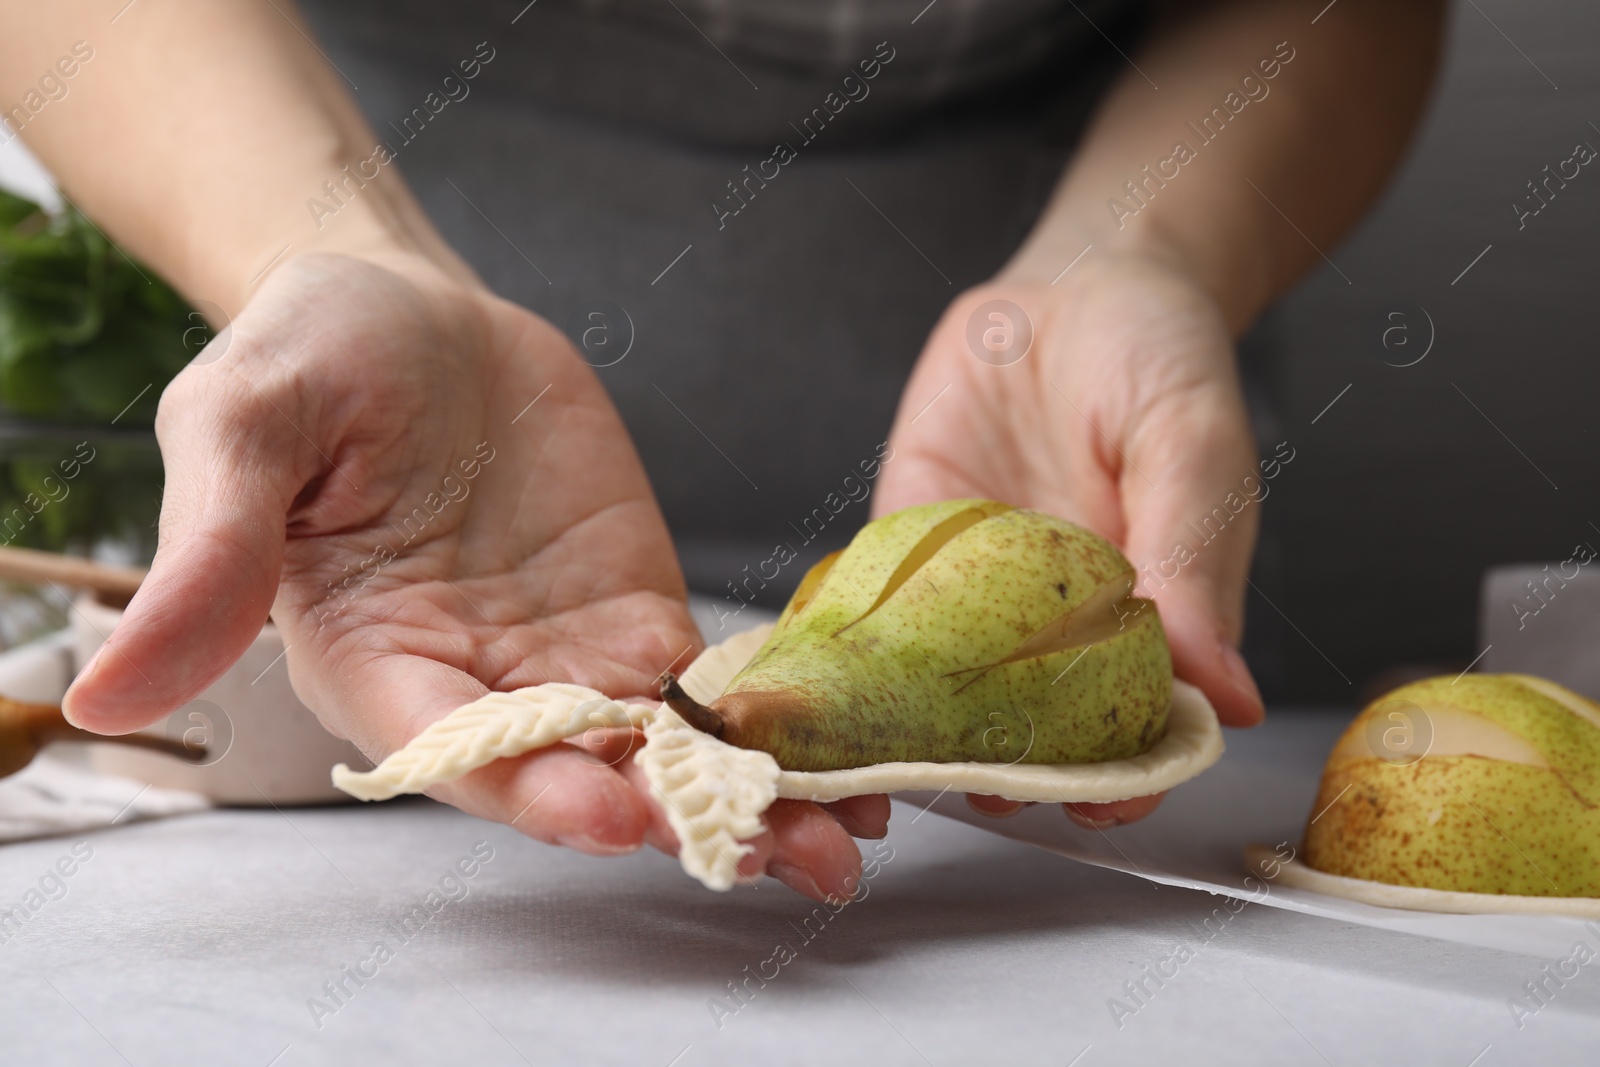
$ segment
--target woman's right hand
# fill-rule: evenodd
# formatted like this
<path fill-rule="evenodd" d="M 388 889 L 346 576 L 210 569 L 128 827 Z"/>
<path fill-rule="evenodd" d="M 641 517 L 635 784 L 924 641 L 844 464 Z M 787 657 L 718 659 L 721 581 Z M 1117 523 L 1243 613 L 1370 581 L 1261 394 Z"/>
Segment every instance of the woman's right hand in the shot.
<path fill-rule="evenodd" d="M 270 615 L 283 632 L 293 687 L 328 727 L 378 762 L 433 721 L 484 693 L 558 680 L 591 686 L 617 698 L 650 694 L 660 671 L 685 664 L 701 649 L 670 538 L 629 437 L 597 378 L 549 323 L 416 254 L 398 251 L 360 256 L 317 254 L 290 259 L 270 274 L 231 325 L 166 389 L 156 426 L 166 469 L 159 547 L 151 572 L 113 636 L 68 692 L 66 709 L 75 723 L 106 734 L 138 730 L 194 697 L 236 661 Z M 498 762 L 436 791 L 438 798 L 539 839 L 596 854 L 626 853 L 647 842 L 672 852 L 676 844 L 629 754 L 640 741 L 635 731 L 615 731 Z M 780 801 L 742 870 L 771 873 L 810 896 L 849 895 L 861 862 L 847 832 L 817 805 Z M 841 817 L 856 831 L 881 837 L 888 805 L 876 800 L 845 808 Z"/>

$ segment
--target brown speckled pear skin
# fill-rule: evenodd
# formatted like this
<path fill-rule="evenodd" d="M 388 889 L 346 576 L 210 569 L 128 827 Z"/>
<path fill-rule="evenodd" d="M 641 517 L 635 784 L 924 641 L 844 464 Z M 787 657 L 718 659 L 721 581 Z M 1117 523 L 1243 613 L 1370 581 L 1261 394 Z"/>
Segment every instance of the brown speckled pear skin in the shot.
<path fill-rule="evenodd" d="M 1600 897 L 1600 706 L 1546 680 L 1520 675 L 1468 675 L 1430 679 L 1403 687 L 1374 702 L 1354 720 L 1328 760 L 1306 832 L 1304 860 L 1320 871 L 1397 885 L 1467 892 L 1537 896 Z M 1383 759 L 1382 732 L 1396 708 L 1432 735 L 1432 748 L 1397 759 Z"/>
<path fill-rule="evenodd" d="M 1135 571 L 1112 545 L 1085 529 L 1040 513 L 982 500 L 960 500 L 902 510 L 868 524 L 839 557 L 813 570 L 763 647 L 710 708 L 722 719 L 724 741 L 769 752 L 785 770 L 824 771 L 900 761 L 1070 763 L 1116 760 L 1144 752 L 1162 737 L 1171 700 L 1172 670 L 1165 635 L 1153 603 L 1131 597 Z"/>

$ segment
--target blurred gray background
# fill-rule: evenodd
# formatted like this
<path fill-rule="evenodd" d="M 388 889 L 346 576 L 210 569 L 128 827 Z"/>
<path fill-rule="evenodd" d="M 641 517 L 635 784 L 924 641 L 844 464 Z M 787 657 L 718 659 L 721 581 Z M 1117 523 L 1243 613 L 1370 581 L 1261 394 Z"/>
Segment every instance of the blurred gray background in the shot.
<path fill-rule="evenodd" d="M 1350 282 L 1326 265 L 1265 317 L 1243 347 L 1257 386 L 1261 440 L 1294 442 L 1299 456 L 1274 485 L 1254 581 L 1247 652 L 1270 696 L 1294 700 L 1346 699 L 1395 664 L 1433 662 L 1460 670 L 1482 650 L 1475 637 L 1480 575 L 1492 564 L 1567 560 L 1581 541 L 1600 546 L 1600 469 L 1593 432 L 1600 366 L 1595 358 L 1600 260 L 1600 166 L 1590 164 L 1519 230 L 1513 203 L 1528 200 L 1527 184 L 1572 155 L 1579 141 L 1600 149 L 1600 9 L 1575 2 L 1480 2 L 1454 5 L 1441 80 L 1409 159 L 1376 210 L 1342 247 L 1325 250 Z M 1559 595 L 1540 618 L 1546 636 L 1564 621 Z M 1385 349 L 1384 331 L 1408 324 L 1410 345 Z M 1412 367 L 1429 332 L 1423 308 L 1437 329 L 1432 351 Z M 1497 598 L 1487 608 L 1516 623 L 1512 605 Z"/>

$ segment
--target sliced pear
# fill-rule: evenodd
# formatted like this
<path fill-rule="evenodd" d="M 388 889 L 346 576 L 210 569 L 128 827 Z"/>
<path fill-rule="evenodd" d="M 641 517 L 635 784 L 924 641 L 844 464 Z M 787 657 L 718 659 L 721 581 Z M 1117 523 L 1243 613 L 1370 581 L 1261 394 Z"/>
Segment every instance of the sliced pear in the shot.
<path fill-rule="evenodd" d="M 786 623 L 792 615 L 804 609 L 811 600 L 836 561 L 843 554 L 841 550 L 827 554 L 806 572 L 790 600 L 781 613 L 776 624 L 780 626 Z"/>
<path fill-rule="evenodd" d="M 1410 754 L 1416 757 L 1473 756 L 1543 768 L 1550 767 L 1544 756 L 1531 742 L 1492 720 L 1453 706 L 1436 704 L 1428 707 L 1413 704 L 1410 712 L 1421 711 L 1430 725 L 1427 738 L 1421 742 L 1426 747 Z M 1329 755 L 1329 762 L 1370 759 L 1377 755 L 1392 762 L 1417 762 L 1406 754 L 1376 753 L 1369 733 L 1347 731 Z M 1381 714 L 1384 705 L 1380 703 L 1378 709 Z M 1375 747 L 1383 748 L 1381 740 Z"/>
<path fill-rule="evenodd" d="M 1546 680 L 1520 675 L 1464 675 L 1456 679 L 1436 678 L 1404 686 L 1369 706 L 1354 721 L 1331 752 L 1306 834 L 1305 861 L 1318 871 L 1397 885 L 1465 892 L 1530 896 L 1600 896 L 1600 711 L 1592 701 Z M 1397 757 L 1383 739 L 1392 719 L 1414 733 L 1416 748 Z"/>
<path fill-rule="evenodd" d="M 811 574 L 761 650 L 718 699 L 701 709 L 669 680 L 662 694 L 687 721 L 740 747 L 768 751 L 787 770 L 832 770 L 899 761 L 1073 763 L 1122 759 L 1145 751 L 1161 737 L 1172 695 L 1171 661 L 1160 619 L 1152 604 L 1131 597 L 1134 570 L 1114 547 L 1089 531 L 1043 514 L 989 501 L 967 500 L 907 509 L 867 525 L 810 589 Z"/>
<path fill-rule="evenodd" d="M 956 675 L 987 671 L 994 667 L 1081 648 L 1118 636 L 1130 626 L 1137 623 L 1144 611 L 1154 609 L 1153 601 L 1132 597 L 1133 578 L 1118 578 L 1101 587 L 1080 604 L 1057 617 L 1019 645 L 1001 661 L 952 672 Z"/>
<path fill-rule="evenodd" d="M 988 502 L 978 502 L 955 512 L 927 531 L 900 560 L 866 612 L 846 626 L 854 625 L 877 610 L 951 541 L 968 529 L 990 517 L 1011 510 L 1009 506 Z M 869 541 L 857 555 L 858 561 L 870 551 L 874 554 L 886 550 L 893 551 L 893 544 L 876 545 Z M 859 567 L 858 570 L 867 571 L 869 567 Z"/>

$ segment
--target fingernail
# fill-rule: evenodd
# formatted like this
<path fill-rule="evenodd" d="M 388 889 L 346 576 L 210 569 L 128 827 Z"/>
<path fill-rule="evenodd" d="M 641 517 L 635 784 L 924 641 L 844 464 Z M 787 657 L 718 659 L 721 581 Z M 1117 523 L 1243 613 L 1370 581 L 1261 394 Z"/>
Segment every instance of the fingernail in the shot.
<path fill-rule="evenodd" d="M 109 642 L 102 642 L 78 671 L 76 677 L 80 679 L 90 676 L 93 672 L 98 662 L 105 654 Z"/>
<path fill-rule="evenodd" d="M 1246 662 L 1240 653 L 1230 645 L 1224 643 L 1221 647 L 1221 657 L 1230 680 L 1236 689 L 1258 707 L 1264 707 L 1264 703 Z"/>
<path fill-rule="evenodd" d="M 1122 824 L 1121 820 L 1115 817 L 1100 819 L 1093 818 L 1084 814 L 1072 805 L 1064 805 L 1065 812 L 1071 820 L 1085 829 L 1100 830 L 1108 829 Z"/>
<path fill-rule="evenodd" d="M 630 854 L 638 850 L 642 845 L 637 842 L 622 844 L 607 844 L 582 834 L 564 834 L 554 838 L 553 843 L 559 846 L 569 848 L 582 853 L 599 856 L 617 856 Z"/>
<path fill-rule="evenodd" d="M 821 900 L 825 896 L 810 872 L 799 866 L 780 862 L 771 862 L 767 868 L 767 873 L 792 889 L 814 899 Z"/>
<path fill-rule="evenodd" d="M 93 707 L 93 701 L 89 702 L 89 707 L 85 708 L 78 685 L 74 683 L 63 696 L 61 705 L 63 716 L 71 726 L 81 729 L 94 729 L 92 723 L 98 718 Z M 88 715 L 79 715 L 86 710 Z"/>
<path fill-rule="evenodd" d="M 1005 801 L 998 798 L 991 798 L 981 802 L 968 795 L 968 804 L 975 811 L 986 816 L 997 818 L 1004 818 L 1012 816 L 1021 811 L 1025 805 L 1021 802 Z"/>
<path fill-rule="evenodd" d="M 73 690 L 69 689 L 63 697 L 61 707 L 63 716 L 70 725 L 79 729 L 85 729 L 84 723 L 75 714 L 76 701 L 73 696 Z"/>
<path fill-rule="evenodd" d="M 771 856 L 769 851 L 765 856 L 760 849 L 752 848 L 752 850 L 743 854 L 736 865 L 736 875 L 740 884 L 756 884 L 766 875 L 766 860 Z"/>
<path fill-rule="evenodd" d="M 861 828 L 857 820 L 847 811 L 830 807 L 824 807 L 829 815 L 852 837 L 861 837 Z"/>
<path fill-rule="evenodd" d="M 880 831 L 869 829 L 851 813 L 843 809 L 827 808 L 829 813 L 851 837 L 859 839 L 876 840 L 885 838 L 887 834 L 887 826 Z"/>
<path fill-rule="evenodd" d="M 79 694 L 86 679 L 90 678 L 94 672 L 95 667 L 102 655 L 106 646 L 102 644 L 90 657 L 71 682 L 62 700 L 63 715 L 71 725 L 84 729 L 84 723 L 80 721 L 76 713 L 81 700 Z"/>

